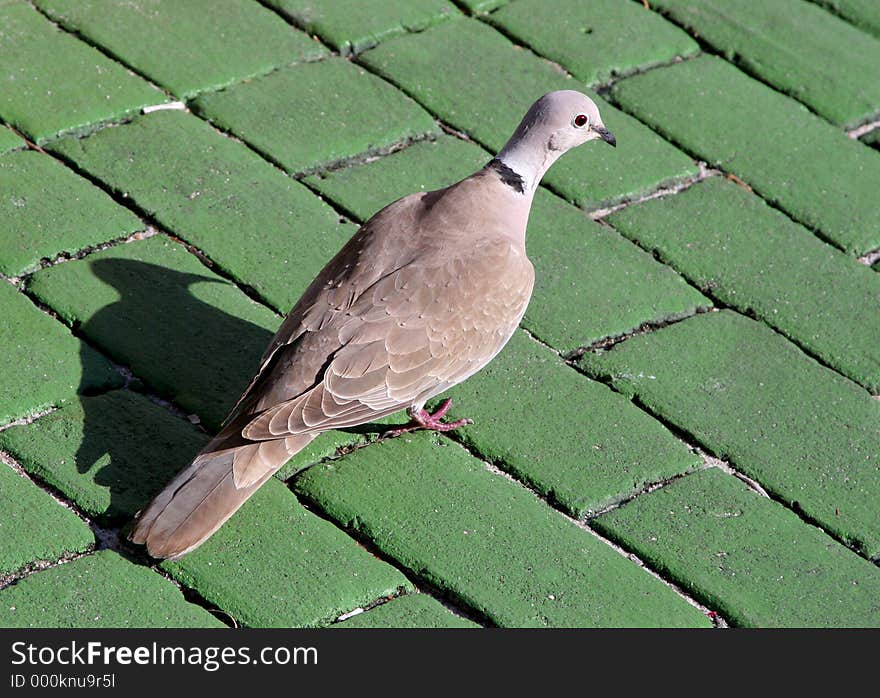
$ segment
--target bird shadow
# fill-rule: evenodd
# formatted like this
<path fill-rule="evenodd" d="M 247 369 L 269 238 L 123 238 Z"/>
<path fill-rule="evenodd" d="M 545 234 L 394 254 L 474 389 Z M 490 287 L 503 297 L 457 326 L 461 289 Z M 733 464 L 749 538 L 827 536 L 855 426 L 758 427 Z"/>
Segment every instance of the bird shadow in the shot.
<path fill-rule="evenodd" d="M 220 309 L 201 284 L 227 284 L 219 277 L 187 273 L 150 263 L 132 259 L 106 258 L 89 262 L 95 278 L 115 289 L 119 299 L 102 308 L 77 328 L 79 334 L 137 377 L 129 380 L 127 390 L 116 390 L 100 395 L 81 394 L 80 401 L 83 413 L 82 438 L 75 455 L 76 471 L 110 493 L 106 509 L 95 516 L 101 525 L 124 525 L 200 450 L 221 423 L 257 369 L 261 355 L 274 334 L 268 329 Z M 356 440 L 388 430 L 389 424 L 374 422 L 339 430 Z M 84 348 L 81 354 L 84 389 L 89 382 L 88 375 L 95 370 L 95 355 Z M 155 404 L 157 398 L 168 400 L 172 409 L 181 408 L 183 416 Z M 181 418 L 197 414 L 202 422 L 196 427 Z"/>
<path fill-rule="evenodd" d="M 188 463 L 216 429 L 249 381 L 273 332 L 229 313 L 193 292 L 197 285 L 226 283 L 217 277 L 182 272 L 143 261 L 107 257 L 89 263 L 95 277 L 115 290 L 119 299 L 101 308 L 80 326 L 77 332 L 138 377 L 128 381 L 129 390 L 79 398 L 83 413 L 82 439 L 74 457 L 79 474 L 89 473 L 92 480 L 109 491 L 110 502 L 101 518 L 107 523 L 128 519 L 161 489 L 174 474 Z M 172 405 L 205 420 L 202 431 L 154 403 L 157 397 L 168 400 Z M 83 388 L 94 365 L 94 353 L 82 350 Z"/>

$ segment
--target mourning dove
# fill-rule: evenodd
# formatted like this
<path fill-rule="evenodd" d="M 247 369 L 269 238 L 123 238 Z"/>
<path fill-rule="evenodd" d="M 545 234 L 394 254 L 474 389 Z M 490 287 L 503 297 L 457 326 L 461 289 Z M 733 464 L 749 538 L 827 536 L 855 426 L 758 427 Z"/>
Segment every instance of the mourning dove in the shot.
<path fill-rule="evenodd" d="M 409 195 L 387 206 L 366 222 L 314 280 L 286 318 L 261 359 L 260 368 L 217 435 L 138 516 L 129 538 L 157 558 L 177 558 L 199 546 L 290 458 L 322 432 L 366 423 L 407 408 L 412 423 L 394 433 L 420 428 L 444 431 L 462 426 L 470 420 L 443 423 L 449 400 L 431 415 L 424 403 L 479 371 L 504 347 L 523 317 L 533 289 L 534 272 L 525 250 L 526 227 L 533 196 L 544 172 L 565 151 L 596 138 L 616 146 L 615 138 L 604 126 L 594 101 L 579 92 L 567 90 L 548 93 L 533 104 L 502 151 L 478 172 L 444 189 Z"/>

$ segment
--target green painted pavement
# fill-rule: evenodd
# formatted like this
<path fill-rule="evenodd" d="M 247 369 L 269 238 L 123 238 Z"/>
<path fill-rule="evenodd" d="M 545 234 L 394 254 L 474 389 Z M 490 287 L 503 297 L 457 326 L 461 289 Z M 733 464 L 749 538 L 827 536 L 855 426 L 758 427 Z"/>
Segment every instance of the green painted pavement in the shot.
<path fill-rule="evenodd" d="M 36 561 L 57 559 L 67 554 L 85 551 L 96 542 L 89 527 L 71 511 L 63 507 L 35 485 L 4 464 L 0 462 L 0 490 L 3 494 L 3 506 L 0 510 L 0 575 L 11 574 Z M 0 613 L 2 613 L 2 595 L 0 595 Z M 0 628 L 5 625 L 0 619 Z"/>
<path fill-rule="evenodd" d="M 85 43 L 61 31 L 26 2 L 0 6 L 0 117 L 39 143 L 64 131 L 81 129 L 97 122 L 124 117 L 147 105 L 166 102 L 165 95 Z"/>
<path fill-rule="evenodd" d="M 0 433 L 0 450 L 10 453 L 25 470 L 62 493 L 87 515 L 106 525 L 126 521 L 166 485 L 176 473 L 185 467 L 209 438 L 187 422 L 138 394 L 127 390 L 117 390 L 100 396 L 80 398 L 79 404 L 70 404 L 28 425 L 14 426 Z"/>
<path fill-rule="evenodd" d="M 133 564 L 114 551 L 104 550 L 29 576 L 12 586 L 0 591 L 0 627 L 94 628 L 195 627 L 225 627 L 206 610 L 187 602 L 175 585 L 147 568 Z"/>
<path fill-rule="evenodd" d="M 867 32 L 880 38 L 880 5 L 874 0 L 812 0 Z"/>
<path fill-rule="evenodd" d="M 355 231 L 353 226 L 340 223 L 338 215 L 315 195 L 241 144 L 219 134 L 206 123 L 189 114 L 176 111 L 163 111 L 135 119 L 132 123 L 102 131 L 86 139 L 63 139 L 52 145 L 57 152 L 125 196 L 149 216 L 206 254 L 219 268 L 252 289 L 282 313 L 289 310 L 322 267 Z"/>
<path fill-rule="evenodd" d="M 657 0 L 651 6 L 665 14 L 748 72 L 807 105 L 836 124 L 853 126 L 880 112 L 880 73 L 875 68 L 880 61 L 880 41 L 817 6 L 798 0 L 778 0 L 768 3 L 756 3 L 751 0 Z"/>
<path fill-rule="evenodd" d="M 17 276 L 38 268 L 41 259 L 52 259 L 63 253 L 72 253 L 89 246 L 126 236 L 144 227 L 132 213 L 113 202 L 105 193 L 71 171 L 51 157 L 31 150 L 11 152 L 0 158 L 0 275 Z"/>
<path fill-rule="evenodd" d="M 617 0 L 593 0 L 587 4 L 579 0 L 557 0 L 553 4 L 553 22 L 535 21 L 549 10 L 545 0 L 518 0 L 489 15 L 487 20 L 542 56 L 560 63 L 580 80 L 588 84 L 607 81 L 614 76 L 672 60 L 677 56 L 688 56 L 699 52 L 699 45 L 679 28 L 634 2 L 621 2 Z"/>
<path fill-rule="evenodd" d="M 20 138 L 10 129 L 0 124 L 0 155 L 14 149 L 20 148 L 25 146 L 24 141 Z"/>
<path fill-rule="evenodd" d="M 93 349 L 70 334 L 68 330 L 38 309 L 23 295 L 6 282 L 0 284 L 0 335 L 3 339 L 3 350 L 0 354 L 0 425 L 56 405 L 63 404 L 80 393 L 100 392 L 122 384 L 122 379 L 106 359 Z"/>
<path fill-rule="evenodd" d="M 329 58 L 319 62 L 287 68 L 218 93 L 200 96 L 193 106 L 220 128 L 234 133 L 293 173 L 303 172 L 319 166 L 439 131 L 431 116 L 414 102 L 387 83 L 358 66 L 339 58 Z"/>
<path fill-rule="evenodd" d="M 561 89 L 584 89 L 582 84 L 564 75 L 553 64 L 515 46 L 496 30 L 476 20 L 445 23 L 424 32 L 391 40 L 361 55 L 358 60 L 392 81 L 442 119 L 464 131 L 494 151 L 498 151 L 508 139 L 532 102 L 549 91 Z M 617 137 L 618 147 L 613 149 L 602 143 L 593 143 L 568 153 L 550 169 L 543 181 L 579 206 L 591 208 L 652 190 L 662 183 L 696 173 L 697 169 L 691 160 L 637 121 L 593 95 L 601 111 L 605 124 Z M 451 72 L 460 77 L 455 80 L 447 79 Z"/>
<path fill-rule="evenodd" d="M 555 511 L 520 486 L 486 470 L 483 464 L 448 439 L 437 444 L 433 435 L 422 434 L 387 441 L 352 452 L 339 461 L 313 466 L 295 481 L 296 489 L 340 524 L 373 541 L 383 551 L 435 587 L 501 626 L 707 626 L 709 621 L 666 586 Z"/>
<path fill-rule="evenodd" d="M 815 362 L 765 325 L 728 311 L 700 315 L 663 329 L 622 342 L 603 354 L 585 354 L 582 361 L 589 371 L 607 379 L 624 394 L 635 397 L 645 408 L 682 429 L 715 455 L 730 462 L 784 502 L 797 507 L 829 531 L 868 556 L 880 555 L 880 527 L 875 511 L 880 492 L 880 403 L 857 385 Z"/>
<path fill-rule="evenodd" d="M 472 174 L 483 167 L 492 157 L 478 145 L 447 135 L 442 135 L 437 138 L 414 143 L 399 151 L 365 163 L 355 163 L 345 168 L 332 170 L 305 178 L 304 182 L 359 220 L 364 221 L 393 201 L 418 191 L 430 191 L 447 186 Z"/>
<path fill-rule="evenodd" d="M 439 22 L 459 15 L 454 4 L 445 0 L 341 0 L 268 0 L 268 4 L 275 8 L 296 25 L 318 36 L 344 54 L 359 52 L 393 36 L 410 31 L 419 31 Z"/>
<path fill-rule="evenodd" d="M 534 201 L 527 244 L 536 271 L 535 290 L 522 324 L 545 342 L 563 351 L 568 351 L 591 344 L 603 338 L 624 334 L 647 322 L 661 322 L 682 317 L 712 305 L 710 300 L 688 285 L 683 278 L 609 228 L 593 222 L 572 206 L 545 192 L 539 192 Z"/>
<path fill-rule="evenodd" d="M 630 239 L 653 252 L 704 290 L 728 305 L 755 316 L 774 327 L 824 361 L 875 393 L 880 391 L 880 314 L 865 311 L 880 306 L 880 278 L 864 265 L 823 242 L 754 195 L 720 177 L 712 177 L 675 196 L 652 200 L 611 215 L 607 221 Z"/>
<path fill-rule="evenodd" d="M 536 196 L 529 223 L 527 247 L 536 269 L 535 291 L 522 325 L 561 351 L 569 351 L 609 336 L 623 334 L 647 322 L 656 322 L 693 313 L 697 307 L 707 307 L 712 304 L 679 276 L 608 228 L 592 222 L 582 212 L 542 189 Z M 408 148 L 366 164 L 360 164 L 308 178 L 307 183 L 362 221 L 390 202 L 409 193 L 443 187 L 473 173 L 487 163 L 489 156 L 478 146 L 445 135 L 438 140 L 413 144 Z"/>
<path fill-rule="evenodd" d="M 199 91 L 217 89 L 239 80 L 299 61 L 319 58 L 328 54 L 324 47 L 301 32 L 295 30 L 272 12 L 249 0 L 229 0 L 219 3 L 208 0 L 189 0 L 184 3 L 173 0 L 152 0 L 135 3 L 120 3 L 113 0 L 37 0 L 36 4 L 65 28 L 104 48 L 123 62 L 180 97 L 188 97 Z"/>
<path fill-rule="evenodd" d="M 252 301 L 236 287 L 210 271 L 180 245 L 159 234 L 145 240 L 124 244 L 37 272 L 28 279 L 29 292 L 57 312 L 61 318 L 117 362 L 127 366 L 156 392 L 201 418 L 208 430 L 215 432 L 257 370 L 259 360 L 282 321 L 267 308 Z M 375 437 L 380 425 L 322 434 L 288 463 L 278 476 L 286 477 L 307 465 L 334 454 L 337 449 Z M 32 396 L 48 390 L 41 385 L 7 401 L 12 405 L 22 403 L 16 412 L 9 406 L 7 421 L 55 403 L 51 400 L 34 401 Z M 83 356 L 92 364 L 104 360 L 86 346 Z M 74 364 L 76 351 L 58 349 L 54 352 Z M 85 390 L 92 393 L 101 385 L 91 372 Z M 401 423 L 401 416 L 393 416 L 376 424 Z M 179 455 L 181 465 L 193 453 L 186 451 Z M 113 386 L 122 380 L 112 371 Z M 26 376 L 15 375 L 16 381 L 29 380 Z M 44 322 L 51 327 L 53 322 L 44 316 Z M 39 321 L 40 313 L 34 309 L 32 313 Z M 0 416 L 5 403 L 0 398 Z M 10 355 L 9 361 L 21 359 Z"/>
<path fill-rule="evenodd" d="M 399 571 L 374 557 L 332 524 L 307 511 L 281 482 L 271 478 L 230 520 L 201 547 L 176 562 L 163 562 L 162 567 L 186 586 L 196 589 L 209 603 L 215 604 L 240 624 L 253 627 L 311 627 L 329 624 L 341 615 L 355 608 L 413 587 Z"/>
<path fill-rule="evenodd" d="M 598 529 L 632 551 L 737 626 L 768 627 L 860 627 L 880 625 L 880 569 L 829 538 L 822 531 L 800 520 L 792 511 L 748 489 L 743 482 L 714 468 L 686 477 L 595 519 Z"/>
<path fill-rule="evenodd" d="M 848 252 L 860 254 L 880 246 L 880 228 L 875 221 L 876 182 L 880 180 L 880 156 L 797 103 L 753 79 L 719 58 L 705 56 L 622 80 L 613 86 L 612 95 L 623 107 L 713 165 L 742 177 L 764 198 Z"/>
<path fill-rule="evenodd" d="M 606 386 L 578 374 L 551 351 L 537 344 L 523 332 L 517 332 L 502 352 L 487 367 L 451 392 L 455 398 L 450 418 L 470 417 L 476 424 L 457 431 L 455 435 L 486 460 L 496 464 L 578 518 L 636 493 L 641 488 L 695 468 L 703 462 L 660 424 Z"/>
<path fill-rule="evenodd" d="M 453 614 L 432 598 L 424 594 L 407 594 L 391 600 L 334 626 L 338 628 L 480 628 L 477 624 Z"/>
<path fill-rule="evenodd" d="M 259 358 L 280 322 L 272 312 L 250 300 L 238 288 L 207 270 L 187 249 L 159 235 L 145 240 L 121 245 L 35 273 L 28 281 L 28 290 L 59 314 L 63 321 L 78 328 L 78 332 L 159 392 L 192 413 L 198 414 L 209 428 L 216 430 L 258 367 Z"/>

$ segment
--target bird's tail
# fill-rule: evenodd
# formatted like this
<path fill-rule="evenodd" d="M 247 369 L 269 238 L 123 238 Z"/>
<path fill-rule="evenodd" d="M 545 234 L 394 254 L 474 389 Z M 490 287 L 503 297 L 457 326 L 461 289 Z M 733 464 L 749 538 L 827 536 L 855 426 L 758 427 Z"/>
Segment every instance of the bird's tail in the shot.
<path fill-rule="evenodd" d="M 135 525 L 129 537 L 132 542 L 145 545 L 151 557 L 176 559 L 198 547 L 241 507 L 288 459 L 307 445 L 316 436 L 312 434 L 298 435 L 271 441 L 251 442 L 241 437 L 242 421 L 234 419 L 159 493 L 145 509 L 138 513 Z"/>

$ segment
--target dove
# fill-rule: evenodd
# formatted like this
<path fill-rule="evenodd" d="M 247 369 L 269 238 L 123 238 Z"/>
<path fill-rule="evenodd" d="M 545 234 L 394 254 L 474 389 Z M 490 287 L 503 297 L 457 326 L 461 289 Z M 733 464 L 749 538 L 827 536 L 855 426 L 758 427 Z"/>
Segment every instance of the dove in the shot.
<path fill-rule="evenodd" d="M 366 222 L 320 272 L 288 314 L 260 360 L 258 371 L 214 438 L 137 516 L 128 538 L 145 546 L 151 557 L 176 559 L 198 547 L 240 508 L 284 463 L 322 432 L 363 424 L 406 409 L 411 422 L 391 432 L 391 436 L 417 429 L 448 431 L 472 423 L 466 419 L 443 422 L 452 400 L 446 399 L 433 414 L 424 409 L 426 402 L 473 375 L 493 359 L 510 339 L 523 317 L 533 289 L 534 271 L 524 246 L 531 203 L 542 176 L 561 154 L 596 138 L 616 147 L 616 139 L 604 126 L 595 102 L 580 92 L 565 89 L 544 95 L 531 106 L 503 149 L 478 172 L 441 190 L 415 193 L 391 203 Z"/>

